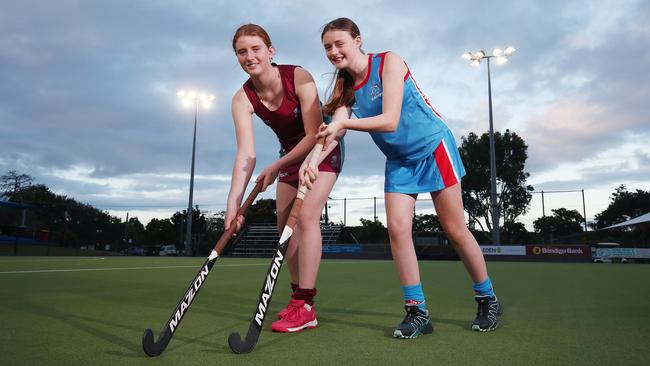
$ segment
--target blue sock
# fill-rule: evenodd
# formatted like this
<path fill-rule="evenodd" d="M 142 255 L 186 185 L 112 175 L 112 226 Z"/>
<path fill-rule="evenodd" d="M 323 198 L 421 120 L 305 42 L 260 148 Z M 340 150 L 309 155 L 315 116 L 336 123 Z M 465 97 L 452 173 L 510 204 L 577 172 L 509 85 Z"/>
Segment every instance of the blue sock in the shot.
<path fill-rule="evenodd" d="M 474 289 L 476 295 L 485 296 L 495 297 L 495 295 L 490 277 L 488 276 L 486 280 L 480 283 L 474 283 L 473 286 L 473 291 Z"/>
<path fill-rule="evenodd" d="M 421 283 L 416 284 L 418 285 L 406 286 L 400 286 L 403 292 L 404 302 L 412 301 L 416 301 L 418 306 L 422 311 L 426 310 L 426 306 L 425 299 L 422 288 Z"/>

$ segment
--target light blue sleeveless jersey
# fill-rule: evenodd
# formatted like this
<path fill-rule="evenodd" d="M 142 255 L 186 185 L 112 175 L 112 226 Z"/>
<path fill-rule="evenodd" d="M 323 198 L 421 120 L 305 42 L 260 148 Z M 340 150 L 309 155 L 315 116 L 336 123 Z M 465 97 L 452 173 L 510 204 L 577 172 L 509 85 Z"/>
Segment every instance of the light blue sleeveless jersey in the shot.
<path fill-rule="evenodd" d="M 399 124 L 395 132 L 369 132 L 376 144 L 388 159 L 406 165 L 415 163 L 431 155 L 449 129 L 441 119 L 439 115 L 431 106 L 414 81 L 409 71 L 405 76 L 404 92 Z M 359 118 L 376 116 L 382 113 L 383 89 L 381 74 L 385 53 L 369 54 L 369 68 L 366 80 L 354 88 L 355 101 L 351 111 Z"/>
<path fill-rule="evenodd" d="M 413 194 L 438 191 L 458 183 L 466 173 L 452 133 L 442 120 L 440 116 L 432 107 L 415 82 L 408 70 L 404 78 L 404 88 L 401 113 L 397 129 L 393 132 L 370 132 L 374 141 L 387 158 L 385 169 L 385 192 Z M 369 54 L 369 68 L 365 81 L 355 87 L 355 102 L 351 109 L 358 118 L 372 117 L 382 114 L 383 90 L 381 76 L 385 54 Z"/>

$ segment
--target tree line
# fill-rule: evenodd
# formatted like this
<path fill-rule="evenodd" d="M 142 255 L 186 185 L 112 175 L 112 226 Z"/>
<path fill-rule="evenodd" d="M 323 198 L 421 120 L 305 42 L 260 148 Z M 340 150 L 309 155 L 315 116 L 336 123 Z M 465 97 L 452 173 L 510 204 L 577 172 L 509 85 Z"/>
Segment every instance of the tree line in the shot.
<path fill-rule="evenodd" d="M 0 208 L 0 235 L 30 237 L 37 240 L 53 242 L 63 247 L 76 247 L 85 246 L 99 249 L 124 250 L 131 246 L 147 246 L 158 247 L 164 244 L 176 245 L 180 248 L 184 239 L 184 227 L 186 219 L 186 210 L 176 212 L 168 219 L 152 219 L 145 227 L 136 216 L 123 220 L 87 204 L 79 202 L 72 198 L 54 193 L 44 184 L 33 184 L 34 178 L 28 175 L 11 171 L 0 177 L 0 195 L 3 199 L 24 206 L 17 208 Z M 197 206 L 193 211 L 193 230 L 196 239 L 205 241 L 219 235 L 223 230 L 223 214 L 210 215 L 203 212 Z M 25 217 L 21 208 L 25 208 Z"/>

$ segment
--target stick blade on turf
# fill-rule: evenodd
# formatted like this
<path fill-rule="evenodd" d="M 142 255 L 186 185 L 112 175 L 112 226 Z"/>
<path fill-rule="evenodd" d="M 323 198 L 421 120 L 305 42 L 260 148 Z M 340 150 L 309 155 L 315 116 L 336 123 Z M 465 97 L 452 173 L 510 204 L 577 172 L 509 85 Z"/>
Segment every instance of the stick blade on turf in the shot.
<path fill-rule="evenodd" d="M 165 350 L 171 339 L 171 335 L 167 329 L 161 335 L 157 342 L 154 341 L 154 335 L 152 329 L 146 329 L 143 335 L 142 342 L 143 349 L 146 354 L 151 357 L 154 357 L 159 355 Z"/>
<path fill-rule="evenodd" d="M 251 352 L 256 345 L 257 341 L 259 338 L 259 329 L 255 328 L 248 331 L 246 339 L 243 340 L 238 332 L 233 332 L 229 335 L 228 340 L 228 344 L 232 351 L 238 354 L 242 354 Z"/>

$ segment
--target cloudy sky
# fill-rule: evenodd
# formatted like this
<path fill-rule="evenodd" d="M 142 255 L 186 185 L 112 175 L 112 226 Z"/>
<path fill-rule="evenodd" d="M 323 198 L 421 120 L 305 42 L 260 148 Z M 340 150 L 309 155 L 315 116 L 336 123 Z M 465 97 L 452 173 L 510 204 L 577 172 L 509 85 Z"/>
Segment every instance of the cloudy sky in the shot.
<path fill-rule="evenodd" d="M 471 132 L 484 133 L 488 127 L 487 76 L 485 65 L 474 69 L 459 57 L 463 52 L 512 45 L 518 50 L 508 64 L 492 68 L 494 120 L 496 130 L 512 129 L 529 144 L 528 169 L 534 190 L 584 190 L 588 218 L 604 209 L 614 188 L 623 183 L 631 189 L 650 189 L 650 47 L 650 2 L 638 0 L 564 1 L 409 1 L 375 0 L 311 2 L 303 1 L 133 0 L 55 1 L 23 0 L 4 2 L 0 17 L 0 173 L 12 170 L 29 174 L 59 194 L 68 195 L 124 218 L 127 211 L 145 223 L 152 217 L 166 217 L 187 207 L 192 140 L 193 111 L 183 108 L 175 93 L 181 88 L 204 90 L 217 96 L 215 107 L 199 112 L 194 203 L 208 211 L 224 211 L 235 149 L 234 129 L 230 113 L 230 98 L 246 79 L 230 47 L 236 27 L 254 21 L 267 29 L 277 50 L 276 62 L 302 65 L 314 75 L 322 96 L 333 74 L 319 41 L 321 25 L 334 18 L 345 15 L 358 22 L 367 52 L 394 50 L 408 62 L 413 75 L 434 105 L 443 114 L 457 139 Z M 383 157 L 366 134 L 352 131 L 348 134 L 345 170 L 331 195 L 334 199 L 383 196 Z M 260 123 L 256 125 L 257 173 L 277 156 L 278 145 L 272 132 Z M 545 194 L 547 215 L 552 208 L 582 209 L 581 193 Z M 347 223 L 372 215 L 372 200 L 348 201 Z M 520 220 L 529 226 L 541 213 L 541 195 L 535 193 L 529 214 Z M 334 200 L 329 211 L 333 220 L 343 220 L 342 201 Z M 418 201 L 418 213 L 429 213 L 432 203 Z M 272 197 L 274 189 L 270 189 L 263 197 Z"/>

